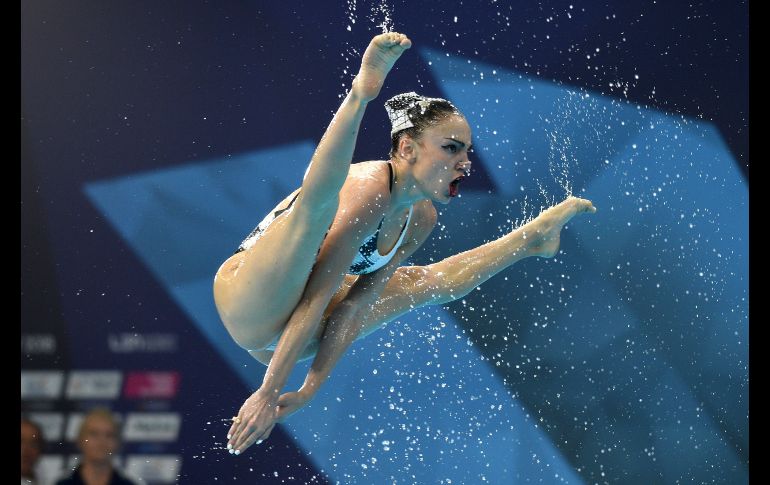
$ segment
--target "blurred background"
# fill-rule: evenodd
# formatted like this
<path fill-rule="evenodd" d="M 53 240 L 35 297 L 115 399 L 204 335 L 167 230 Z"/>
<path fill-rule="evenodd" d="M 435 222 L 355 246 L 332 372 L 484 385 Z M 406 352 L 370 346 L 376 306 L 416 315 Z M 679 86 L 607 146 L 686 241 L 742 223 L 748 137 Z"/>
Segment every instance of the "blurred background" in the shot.
<path fill-rule="evenodd" d="M 21 3 L 21 412 L 41 427 L 45 442 L 37 467 L 41 477 L 54 477 L 77 464 L 76 436 L 84 415 L 95 406 L 109 408 L 118 418 L 122 445 L 115 464 L 150 483 L 730 483 L 748 483 L 748 2 L 511 2 L 479 0 L 432 3 L 350 0 L 343 2 L 58 2 L 34 0 Z M 599 212 L 570 221 L 562 234 L 562 251 L 552 259 L 528 259 L 508 268 L 459 301 L 411 312 L 352 345 L 314 401 L 274 429 L 267 442 L 235 458 L 224 450 L 228 420 L 261 382 L 265 368 L 229 339 L 214 309 L 210 286 L 217 268 L 276 203 L 299 185 L 315 146 L 345 94 L 369 39 L 385 29 L 406 33 L 414 41 L 366 112 L 353 161 L 386 159 L 390 143 L 384 99 L 406 90 L 449 99 L 463 111 L 473 128 L 473 174 L 451 205 L 439 206 L 439 225 L 409 264 L 428 264 L 495 239 L 569 193 L 592 200 Z M 298 363 L 286 390 L 298 389 L 310 362 Z"/>

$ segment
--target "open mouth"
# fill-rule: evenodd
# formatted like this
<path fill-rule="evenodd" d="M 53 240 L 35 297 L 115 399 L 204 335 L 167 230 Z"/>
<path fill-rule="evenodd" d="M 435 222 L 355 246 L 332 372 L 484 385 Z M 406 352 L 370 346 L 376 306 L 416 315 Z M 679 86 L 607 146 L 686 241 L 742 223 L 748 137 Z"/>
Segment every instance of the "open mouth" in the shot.
<path fill-rule="evenodd" d="M 449 193 L 450 197 L 456 197 L 459 193 L 459 186 L 462 181 L 465 177 L 461 175 L 454 179 L 449 185 Z"/>

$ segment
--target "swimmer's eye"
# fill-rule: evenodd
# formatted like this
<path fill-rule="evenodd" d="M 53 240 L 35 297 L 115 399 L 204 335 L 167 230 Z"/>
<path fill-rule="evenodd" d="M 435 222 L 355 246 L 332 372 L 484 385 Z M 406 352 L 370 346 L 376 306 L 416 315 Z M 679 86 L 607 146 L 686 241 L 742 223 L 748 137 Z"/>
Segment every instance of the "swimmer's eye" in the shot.
<path fill-rule="evenodd" d="M 448 151 L 452 153 L 456 153 L 457 151 L 457 146 L 453 144 L 448 144 L 450 145 L 445 145 L 444 148 L 448 150 Z"/>

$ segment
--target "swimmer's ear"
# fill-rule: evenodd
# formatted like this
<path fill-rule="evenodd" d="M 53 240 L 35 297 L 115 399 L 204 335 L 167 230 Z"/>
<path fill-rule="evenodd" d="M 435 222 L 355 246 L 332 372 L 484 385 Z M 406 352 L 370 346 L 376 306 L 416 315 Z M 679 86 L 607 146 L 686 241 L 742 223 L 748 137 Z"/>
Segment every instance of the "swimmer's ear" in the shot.
<path fill-rule="evenodd" d="M 398 147 L 398 151 L 399 157 L 410 163 L 413 163 L 416 157 L 416 142 L 408 134 L 404 134 L 399 141 Z"/>

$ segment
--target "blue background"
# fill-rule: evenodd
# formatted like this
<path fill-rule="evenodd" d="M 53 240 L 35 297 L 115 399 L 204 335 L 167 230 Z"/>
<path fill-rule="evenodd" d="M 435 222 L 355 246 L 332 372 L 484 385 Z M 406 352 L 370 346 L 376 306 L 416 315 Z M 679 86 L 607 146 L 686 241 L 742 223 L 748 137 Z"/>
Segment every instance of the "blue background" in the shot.
<path fill-rule="evenodd" d="M 414 41 L 366 113 L 354 160 L 382 159 L 389 149 L 387 118 L 380 101 L 409 90 L 450 99 L 465 113 L 474 131 L 474 176 L 463 184 L 463 196 L 439 208 L 439 226 L 410 263 L 427 264 L 494 239 L 569 192 L 592 200 L 600 212 L 573 220 L 562 233 L 562 250 L 553 260 L 527 259 L 499 274 L 459 302 L 413 311 L 353 345 L 313 403 L 274 429 L 269 441 L 237 458 L 222 451 L 226 420 L 261 381 L 264 368 L 233 343 L 219 323 L 211 298 L 211 280 L 220 263 L 278 200 L 299 185 L 313 149 L 356 71 L 360 54 L 387 14 L 374 1 L 311 6 L 295 2 L 133 2 L 125 4 L 34 2 L 22 3 L 22 300 L 22 334 L 48 332 L 58 335 L 57 356 L 22 356 L 22 369 L 179 369 L 183 385 L 173 407 L 184 415 L 179 442 L 151 451 L 182 454 L 181 483 L 275 482 L 346 483 L 740 483 L 748 482 L 748 5 L 643 2 L 611 6 L 573 2 L 444 2 L 439 6 L 387 2 L 394 28 Z M 181 351 L 172 355 L 113 355 L 104 343 L 111 332 L 176 333 Z M 286 389 L 299 386 L 309 362 L 299 363 Z"/>

